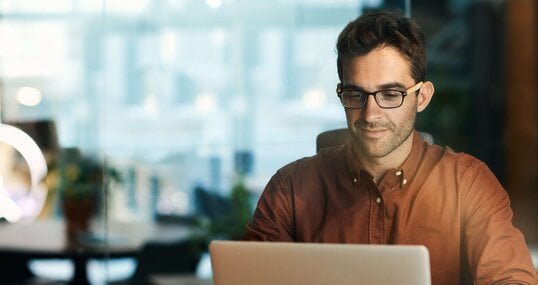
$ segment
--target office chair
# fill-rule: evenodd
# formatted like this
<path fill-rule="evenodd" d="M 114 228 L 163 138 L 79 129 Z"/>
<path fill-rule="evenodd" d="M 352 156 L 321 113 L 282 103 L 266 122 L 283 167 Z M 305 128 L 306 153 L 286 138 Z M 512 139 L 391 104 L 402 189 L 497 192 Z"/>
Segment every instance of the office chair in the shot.
<path fill-rule="evenodd" d="M 351 135 L 349 132 L 348 128 L 342 128 L 338 129 L 328 130 L 317 135 L 316 141 L 316 152 L 318 152 L 322 149 L 327 147 L 341 145 L 347 143 L 351 139 Z M 421 136 L 427 143 L 431 144 L 435 143 L 432 135 L 428 133 L 424 132 L 418 132 Z"/>

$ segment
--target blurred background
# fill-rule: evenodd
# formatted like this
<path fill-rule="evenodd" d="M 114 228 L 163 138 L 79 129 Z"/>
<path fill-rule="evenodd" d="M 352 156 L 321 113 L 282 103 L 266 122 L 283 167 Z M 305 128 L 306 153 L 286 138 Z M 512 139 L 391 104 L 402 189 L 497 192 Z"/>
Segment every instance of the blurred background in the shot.
<path fill-rule="evenodd" d="M 433 134 L 436 143 L 476 156 L 487 163 L 511 196 L 515 223 L 525 234 L 530 245 L 538 243 L 538 120 L 537 112 L 538 74 L 538 8 L 535 0 L 275 0 L 271 1 L 233 0 L 16 0 L 0 0 L 0 119 L 2 123 L 22 129 L 37 143 L 47 164 L 44 195 L 35 191 L 30 164 L 19 149 L 6 142 L 0 142 L 1 197 L 8 196 L 16 203 L 30 199 L 39 209 L 27 214 L 32 220 L 63 219 L 67 212 L 64 201 L 70 196 L 88 196 L 96 200 L 92 218 L 105 223 L 140 221 L 180 224 L 203 230 L 202 245 L 213 237 L 237 238 L 265 184 L 278 168 L 298 158 L 315 154 L 315 137 L 322 131 L 346 126 L 344 112 L 334 92 L 337 82 L 335 42 L 338 34 L 347 23 L 366 11 L 381 9 L 400 9 L 415 19 L 427 34 L 428 79 L 434 82 L 436 90 L 431 106 L 418 117 L 417 129 Z M 139 259 L 134 258 L 132 267 L 136 268 Z M 9 212 L 0 212 L 8 220 Z"/>

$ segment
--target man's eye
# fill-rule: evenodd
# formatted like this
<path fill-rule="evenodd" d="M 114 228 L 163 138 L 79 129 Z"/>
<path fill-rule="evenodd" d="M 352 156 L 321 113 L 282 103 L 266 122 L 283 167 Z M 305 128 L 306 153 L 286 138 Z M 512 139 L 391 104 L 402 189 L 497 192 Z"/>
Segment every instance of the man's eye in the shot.
<path fill-rule="evenodd" d="M 398 100 L 401 98 L 402 94 L 401 92 L 397 91 L 383 91 L 379 93 L 379 96 L 384 100 L 389 101 L 394 100 Z"/>
<path fill-rule="evenodd" d="M 362 100 L 364 98 L 365 94 L 362 93 L 357 91 L 344 91 L 343 94 L 344 96 L 349 98 L 351 100 Z"/>

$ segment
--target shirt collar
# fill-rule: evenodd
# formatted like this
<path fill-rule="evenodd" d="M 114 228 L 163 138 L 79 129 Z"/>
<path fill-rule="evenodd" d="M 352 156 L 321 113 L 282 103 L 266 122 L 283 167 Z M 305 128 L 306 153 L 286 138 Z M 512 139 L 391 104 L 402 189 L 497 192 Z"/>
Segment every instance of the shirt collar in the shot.
<path fill-rule="evenodd" d="M 382 181 L 388 178 L 388 182 L 389 186 L 394 186 L 393 177 L 396 177 L 396 183 L 400 184 L 400 188 L 404 188 L 416 176 L 418 167 L 423 159 L 425 153 L 427 142 L 424 141 L 417 131 L 414 131 L 413 136 L 413 142 L 412 149 L 409 155 L 406 159 L 398 169 L 392 169 L 388 171 Z"/>
<path fill-rule="evenodd" d="M 389 169 L 378 185 L 382 188 L 385 186 L 389 188 L 396 186 L 403 188 L 416 176 L 416 172 L 425 154 L 428 143 L 423 140 L 417 131 L 413 131 L 413 142 L 411 152 L 399 168 L 393 169 Z M 356 183 L 361 175 L 366 175 L 370 180 L 372 177 L 368 172 L 363 169 L 363 167 L 354 156 L 352 141 L 351 140 L 346 143 L 345 152 L 345 159 L 349 177 Z"/>

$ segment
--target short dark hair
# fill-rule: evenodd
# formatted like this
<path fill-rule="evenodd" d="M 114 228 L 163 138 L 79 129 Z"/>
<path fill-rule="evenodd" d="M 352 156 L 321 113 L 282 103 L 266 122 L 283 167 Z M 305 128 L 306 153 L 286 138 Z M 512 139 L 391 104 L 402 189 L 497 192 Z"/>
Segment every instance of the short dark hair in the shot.
<path fill-rule="evenodd" d="M 412 76 L 415 82 L 424 81 L 426 77 L 426 62 L 425 37 L 419 26 L 412 20 L 406 17 L 400 11 L 381 11 L 367 13 L 359 17 L 347 24 L 338 37 L 336 48 L 338 53 L 337 62 L 338 75 L 341 82 L 343 83 L 344 69 L 354 57 L 365 55 L 376 48 L 382 46 L 388 46 L 396 48 L 410 63 Z"/>

